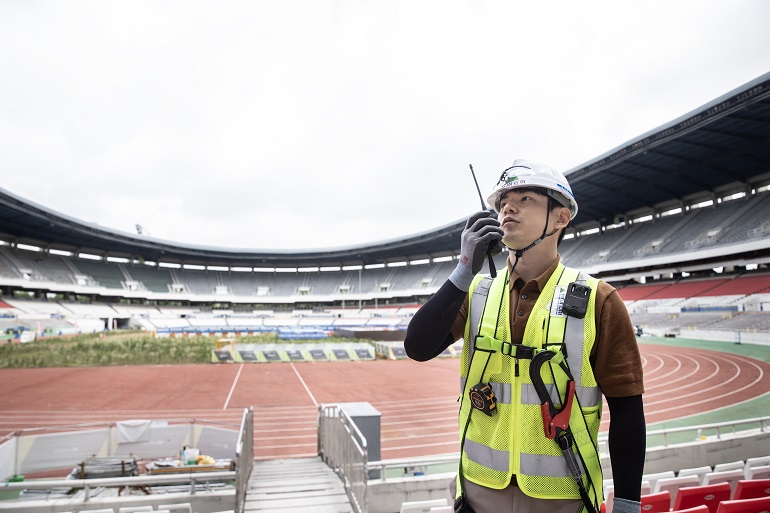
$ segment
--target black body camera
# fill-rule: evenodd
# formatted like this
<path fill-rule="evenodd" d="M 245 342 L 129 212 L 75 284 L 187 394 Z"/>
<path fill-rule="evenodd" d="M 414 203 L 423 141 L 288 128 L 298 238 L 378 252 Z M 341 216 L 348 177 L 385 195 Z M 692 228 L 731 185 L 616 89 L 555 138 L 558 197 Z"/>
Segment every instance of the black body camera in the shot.
<path fill-rule="evenodd" d="M 576 282 L 572 282 L 567 287 L 567 288 L 562 308 L 563 313 L 569 316 L 581 319 L 585 317 L 591 290 L 587 285 L 583 285 Z"/>

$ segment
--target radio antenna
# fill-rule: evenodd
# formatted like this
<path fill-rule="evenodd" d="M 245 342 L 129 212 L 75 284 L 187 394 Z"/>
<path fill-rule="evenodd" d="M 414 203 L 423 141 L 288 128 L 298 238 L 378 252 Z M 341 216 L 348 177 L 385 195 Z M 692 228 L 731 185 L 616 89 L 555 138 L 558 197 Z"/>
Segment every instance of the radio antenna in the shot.
<path fill-rule="evenodd" d="M 482 210 L 487 210 L 480 188 L 473 169 L 472 164 L 469 164 L 470 170 L 480 199 L 481 205 Z M 487 253 L 490 275 L 493 279 L 497 276 L 496 269 L 491 252 L 491 247 Z"/>
<path fill-rule="evenodd" d="M 481 191 L 476 178 L 475 173 L 473 169 L 472 164 L 469 164 L 470 169 L 479 197 L 481 204 L 482 209 L 485 210 L 487 209 L 485 204 L 483 198 Z"/>

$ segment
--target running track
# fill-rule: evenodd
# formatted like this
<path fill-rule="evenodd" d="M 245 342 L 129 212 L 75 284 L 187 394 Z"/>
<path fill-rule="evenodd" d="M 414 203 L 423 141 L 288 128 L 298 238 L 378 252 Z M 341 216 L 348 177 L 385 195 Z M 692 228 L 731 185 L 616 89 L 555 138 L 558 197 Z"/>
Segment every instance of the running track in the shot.
<path fill-rule="evenodd" d="M 244 408 L 254 406 L 254 451 L 256 459 L 315 456 L 316 449 L 316 415 L 318 403 L 369 401 L 381 414 L 381 457 L 385 459 L 457 452 L 459 443 L 456 425 L 459 359 L 437 359 L 429 362 L 393 361 L 340 362 L 83 368 L 11 369 L 0 371 L 0 435 L 30 428 L 137 419 L 195 419 L 239 423 Z M 745 401 L 770 392 L 770 363 L 734 354 L 681 347 L 644 344 L 640 346 L 644 364 L 646 392 L 644 396 L 647 424 L 702 413 Z M 608 428 L 608 413 L 604 411 L 602 431 Z"/>

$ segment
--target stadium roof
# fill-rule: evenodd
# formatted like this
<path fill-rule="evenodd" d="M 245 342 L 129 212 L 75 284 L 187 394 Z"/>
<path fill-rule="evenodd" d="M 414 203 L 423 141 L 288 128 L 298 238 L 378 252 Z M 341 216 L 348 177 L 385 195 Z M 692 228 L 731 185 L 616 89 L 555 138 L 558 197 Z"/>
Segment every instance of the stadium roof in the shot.
<path fill-rule="evenodd" d="M 580 206 L 575 228 L 604 225 L 655 211 L 687 205 L 728 194 L 770 184 L 770 72 L 657 129 L 642 135 L 566 173 Z M 160 262 L 229 266 L 292 267 L 361 265 L 432 258 L 456 254 L 459 250 L 460 236 L 465 219 L 437 229 L 375 244 L 307 251 L 267 251 L 221 248 L 182 244 L 109 229 L 69 217 L 0 189 L 0 238 L 14 244 L 27 244 L 49 249 Z"/>

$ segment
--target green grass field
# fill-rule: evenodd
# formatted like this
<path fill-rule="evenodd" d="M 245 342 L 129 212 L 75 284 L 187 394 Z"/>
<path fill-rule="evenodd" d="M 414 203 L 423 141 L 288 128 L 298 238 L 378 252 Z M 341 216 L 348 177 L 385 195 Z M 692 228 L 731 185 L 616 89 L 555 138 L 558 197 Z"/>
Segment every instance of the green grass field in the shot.
<path fill-rule="evenodd" d="M 141 331 L 121 331 L 113 332 L 86 334 L 69 337 L 47 337 L 28 343 L 8 343 L 0 345 L 0 368 L 84 367 L 93 366 L 189 364 L 207 363 L 211 362 L 211 351 L 215 348 L 217 337 L 157 338 Z M 237 339 L 239 344 L 299 343 L 318 342 L 318 340 L 279 340 L 277 333 L 266 333 L 256 336 L 244 336 Z M 362 339 L 346 339 L 339 337 L 329 337 L 322 342 L 362 342 Z"/>

